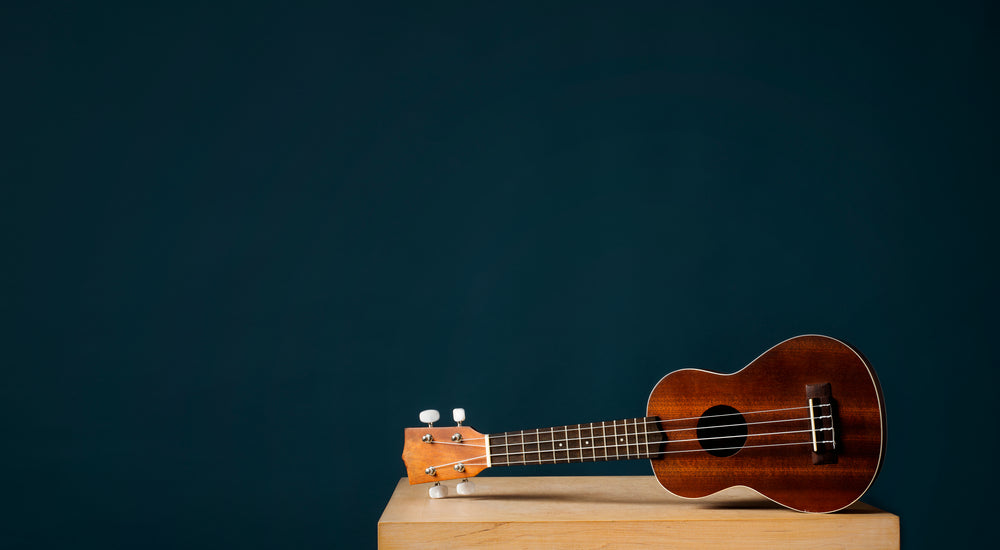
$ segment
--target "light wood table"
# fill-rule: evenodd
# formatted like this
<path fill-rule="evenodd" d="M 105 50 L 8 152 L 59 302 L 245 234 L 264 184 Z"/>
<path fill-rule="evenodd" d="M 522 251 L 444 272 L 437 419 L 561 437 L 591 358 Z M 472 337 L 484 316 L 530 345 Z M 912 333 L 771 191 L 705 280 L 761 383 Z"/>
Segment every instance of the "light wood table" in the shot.
<path fill-rule="evenodd" d="M 399 482 L 378 523 L 379 548 L 529 548 L 775 548 L 899 548 L 899 517 L 860 502 L 835 514 L 805 514 L 784 509 L 747 488 L 732 488 L 703 499 L 691 500 L 676 497 L 663 490 L 652 476 L 589 477 L 475 477 L 476 495 L 458 496 L 451 482 L 447 499 L 430 499 L 427 492 L 429 484 L 410 486 L 405 478 Z"/>

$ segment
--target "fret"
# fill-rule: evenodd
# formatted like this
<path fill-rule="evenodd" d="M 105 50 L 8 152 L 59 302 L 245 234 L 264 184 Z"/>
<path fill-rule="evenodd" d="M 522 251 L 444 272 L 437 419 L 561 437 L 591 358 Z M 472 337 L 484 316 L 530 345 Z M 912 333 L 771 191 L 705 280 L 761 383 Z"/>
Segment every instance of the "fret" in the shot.
<path fill-rule="evenodd" d="M 622 446 L 622 440 L 623 431 L 621 428 L 622 424 L 622 420 L 614 420 L 615 430 L 615 454 L 617 454 L 619 459 L 624 459 L 628 458 L 628 455 L 624 453 L 629 449 Z"/>
<path fill-rule="evenodd" d="M 628 444 L 627 420 L 621 420 L 621 433 L 618 439 L 618 444 L 623 447 L 625 458 L 627 459 L 631 458 L 630 451 Z"/>
<path fill-rule="evenodd" d="M 622 446 L 624 451 L 625 458 L 627 459 L 631 458 L 629 445 L 628 444 L 628 433 L 627 431 L 628 427 L 627 420 L 621 420 L 621 434 L 618 440 L 618 444 Z"/>
<path fill-rule="evenodd" d="M 566 434 L 567 462 L 582 462 L 582 448 L 581 427 L 579 424 L 565 427 Z"/>
<path fill-rule="evenodd" d="M 619 445 L 618 425 L 617 421 L 612 421 L 613 431 L 613 440 L 615 454 L 615 458 L 618 459 L 620 458 L 619 449 L 618 443 Z"/>
<path fill-rule="evenodd" d="M 597 427 L 601 429 L 600 436 L 596 430 L 594 432 L 594 461 L 603 460 L 608 460 L 608 448 L 604 446 L 604 422 L 601 422 L 601 425 Z"/>
<path fill-rule="evenodd" d="M 646 435 L 646 428 L 645 419 L 636 419 L 637 434 L 636 437 L 637 452 L 640 453 L 641 457 L 646 458 L 648 457 L 648 452 L 645 452 L 643 446 L 643 442 Z"/>
<path fill-rule="evenodd" d="M 554 463 L 552 449 L 553 451 L 552 436 L 551 429 L 538 429 L 536 432 L 538 443 L 539 452 L 538 457 L 538 463 Z"/>
<path fill-rule="evenodd" d="M 581 429 L 579 425 L 566 426 L 567 450 L 567 462 L 581 462 L 582 450 L 582 439 L 580 436 Z"/>
<path fill-rule="evenodd" d="M 647 424 L 646 435 L 647 455 L 651 457 L 656 456 L 662 441 L 666 439 L 663 433 L 658 430 L 662 429 L 659 423 L 646 420 Z"/>
<path fill-rule="evenodd" d="M 633 419 L 633 436 L 632 440 L 635 445 L 636 449 L 636 457 L 638 458 L 642 457 L 642 455 L 639 446 L 638 420 L 639 419 Z"/>
<path fill-rule="evenodd" d="M 623 436 L 620 441 L 625 448 L 626 458 L 632 458 L 631 451 L 629 436 L 629 427 L 628 420 L 622 420 L 622 426 Z"/>
<path fill-rule="evenodd" d="M 615 443 L 618 447 L 618 453 L 621 454 L 623 450 L 626 459 L 633 458 L 628 453 L 628 425 L 625 420 L 615 420 L 615 425 L 621 429 L 615 429 L 615 435 L 617 435 L 619 439 L 615 439 Z"/>
<path fill-rule="evenodd" d="M 523 463 L 527 464 L 536 463 L 542 463 L 538 460 L 539 454 L 539 450 L 537 434 L 537 429 L 534 433 L 522 431 L 522 438 L 523 444 L 522 446 L 524 457 Z"/>
<path fill-rule="evenodd" d="M 643 442 L 645 446 L 645 458 L 650 456 L 649 450 L 648 429 L 649 425 L 645 419 L 641 419 L 643 420 Z"/>
<path fill-rule="evenodd" d="M 585 456 L 588 459 L 593 462 L 598 461 L 598 449 L 599 443 L 596 437 L 596 433 L 594 429 L 594 423 L 589 423 L 587 428 L 584 433 L 586 447 Z"/>
<path fill-rule="evenodd" d="M 609 461 L 613 452 L 615 461 L 619 459 L 619 449 L 617 445 L 618 441 L 617 428 L 617 423 L 612 420 L 610 428 L 610 434 L 608 438 L 608 445 L 607 449 L 609 453 Z"/>
<path fill-rule="evenodd" d="M 641 451 L 640 444 L 639 423 L 639 419 L 632 419 L 633 436 L 632 440 L 635 447 L 635 453 L 637 458 L 645 458 Z"/>
<path fill-rule="evenodd" d="M 568 456 L 566 431 L 565 427 L 561 428 L 551 428 L 552 432 L 553 448 L 553 461 L 557 463 L 560 462 L 568 462 Z"/>
<path fill-rule="evenodd" d="M 600 448 L 603 453 L 603 460 L 610 460 L 608 440 L 607 439 L 607 422 L 601 422 L 601 429 L 602 435 L 601 440 L 601 444 Z"/>
<path fill-rule="evenodd" d="M 626 451 L 627 456 L 631 457 L 632 446 L 631 445 L 633 436 L 630 433 L 628 420 L 624 420 L 625 437 L 625 441 Z"/>
<path fill-rule="evenodd" d="M 493 465 L 542 464 L 649 458 L 657 456 L 664 438 L 657 417 L 647 417 L 595 423 L 570 425 L 509 432 L 489 436 L 489 449 Z"/>
<path fill-rule="evenodd" d="M 505 450 L 508 454 L 508 463 L 524 463 L 526 460 L 524 442 L 524 436 L 523 431 L 516 434 L 504 434 L 506 435 L 510 435 L 511 445 Z"/>
<path fill-rule="evenodd" d="M 577 429 L 577 440 L 579 452 L 578 453 L 578 458 L 580 462 L 584 462 L 583 453 L 583 448 L 584 442 L 582 430 L 582 426 L 578 424 L 576 427 Z"/>
<path fill-rule="evenodd" d="M 595 429 L 594 423 L 589 423 L 584 433 L 586 447 L 585 458 L 586 458 L 593 462 L 599 460 L 599 455 L 600 451 L 599 449 L 600 443 L 598 439 L 598 433 Z"/>
<path fill-rule="evenodd" d="M 639 425 L 637 424 L 635 419 L 632 419 L 632 436 L 628 439 L 629 447 L 629 453 L 632 449 L 632 445 L 635 445 L 635 457 L 639 458 L 640 455 L 639 450 Z M 628 425 L 626 420 L 626 426 Z"/>

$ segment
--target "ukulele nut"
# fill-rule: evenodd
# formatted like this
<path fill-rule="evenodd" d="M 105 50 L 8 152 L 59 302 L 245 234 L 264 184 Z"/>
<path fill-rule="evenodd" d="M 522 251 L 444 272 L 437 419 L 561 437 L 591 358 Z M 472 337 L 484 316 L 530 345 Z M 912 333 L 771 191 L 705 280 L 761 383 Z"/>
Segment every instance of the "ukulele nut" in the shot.
<path fill-rule="evenodd" d="M 454 469 L 459 472 L 464 472 L 465 470 L 465 468 L 463 464 L 459 463 L 454 466 Z"/>
<path fill-rule="evenodd" d="M 461 442 L 462 438 L 462 436 L 460 433 L 456 433 L 451 436 L 451 440 L 455 442 Z"/>
<path fill-rule="evenodd" d="M 429 467 L 425 469 L 425 474 L 430 475 L 436 475 L 436 469 L 433 467 Z"/>
<path fill-rule="evenodd" d="M 425 434 L 421 439 L 424 443 L 429 443 L 433 442 L 433 437 L 429 434 Z"/>

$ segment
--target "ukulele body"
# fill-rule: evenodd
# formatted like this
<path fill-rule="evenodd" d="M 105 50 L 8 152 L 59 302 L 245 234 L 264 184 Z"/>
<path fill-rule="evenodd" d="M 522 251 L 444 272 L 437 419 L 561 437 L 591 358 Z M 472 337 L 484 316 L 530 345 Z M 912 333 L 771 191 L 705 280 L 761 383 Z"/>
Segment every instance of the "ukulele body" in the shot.
<path fill-rule="evenodd" d="M 665 436 L 664 453 L 651 461 L 656 478 L 665 489 L 678 496 L 692 498 L 703 497 L 732 486 L 747 486 L 785 507 L 808 512 L 831 512 L 847 507 L 861 497 L 876 478 L 884 458 L 886 429 L 884 400 L 875 374 L 859 351 L 840 341 L 826 336 L 809 335 L 792 338 L 774 346 L 738 372 L 727 375 L 689 368 L 666 375 L 651 391 L 646 415 L 660 417 Z"/>

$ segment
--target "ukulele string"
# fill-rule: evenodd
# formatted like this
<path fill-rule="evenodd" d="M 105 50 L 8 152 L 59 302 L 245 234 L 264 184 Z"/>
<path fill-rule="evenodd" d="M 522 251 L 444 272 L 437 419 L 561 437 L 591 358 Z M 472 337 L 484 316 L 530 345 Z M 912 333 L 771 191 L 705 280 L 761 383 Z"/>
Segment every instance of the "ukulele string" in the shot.
<path fill-rule="evenodd" d="M 806 406 L 782 408 L 752 411 L 718 414 L 702 416 L 669 419 L 649 420 L 643 419 L 642 425 L 691 420 L 696 420 L 729 416 L 753 414 L 760 414 L 765 413 L 807 409 L 811 407 L 807 405 Z M 647 432 L 650 433 L 667 433 L 671 431 L 682 431 L 692 428 L 681 428 L 674 430 L 663 430 L 659 432 Z M 785 420 L 745 423 L 746 425 L 750 425 L 760 423 L 790 421 L 800 419 Z M 813 407 L 830 407 L 832 404 L 824 403 L 817 403 Z M 464 441 L 476 441 L 483 440 L 486 438 L 469 438 Z M 712 426 L 713 428 L 738 426 L 744 423 L 725 426 Z M 605 429 L 608 427 L 602 422 L 600 427 Z M 632 423 L 634 427 L 641 423 L 637 421 Z M 590 429 L 594 429 L 594 423 L 590 423 Z M 829 416 L 823 416 L 815 418 L 829 418 Z M 616 427 L 613 423 L 612 428 Z"/>
<path fill-rule="evenodd" d="M 716 426 L 707 426 L 703 429 L 711 429 L 742 426 L 748 426 L 773 423 L 804 421 L 812 420 L 808 417 L 800 418 L 783 419 L 751 422 L 733 424 Z M 674 432 L 697 430 L 697 426 L 692 427 L 678 428 L 663 430 L 641 431 L 643 432 L 634 431 L 629 434 L 626 429 L 625 438 L 630 436 L 637 437 L 640 435 L 663 434 Z M 568 438 L 564 440 L 555 440 L 558 441 L 571 441 L 588 440 L 594 438 L 588 438 L 578 437 L 576 438 Z M 818 420 L 828 418 L 832 418 L 832 415 L 815 416 L 813 419 Z M 685 441 L 692 441 L 690 440 L 669 440 L 661 441 L 665 443 Z M 654 421 L 640 423 L 644 425 L 654 424 L 658 423 Z M 605 433 L 598 437 L 607 438 L 606 430 L 604 430 Z M 639 423 L 634 423 L 633 426 L 638 430 Z M 621 436 L 622 434 L 616 434 L 613 432 L 612 436 Z M 750 434 L 751 436 L 756 435 L 770 435 L 768 434 Z M 794 432 L 778 432 L 781 433 L 796 433 Z M 590 428 L 593 435 L 593 427 Z"/>
<path fill-rule="evenodd" d="M 684 418 L 664 419 L 656 421 L 647 421 L 650 422 L 671 422 L 689 420 L 699 420 L 703 418 L 715 418 L 729 416 L 752 414 L 758 414 L 772 412 L 779 412 L 795 410 L 810 409 L 809 405 L 806 406 L 761 410 L 742 412 L 726 413 L 703 416 L 688 417 Z M 814 407 L 828 407 L 832 404 L 826 403 L 816 403 Z"/>
<path fill-rule="evenodd" d="M 679 449 L 650 453 L 648 440 L 644 442 L 638 441 L 638 425 L 643 424 L 643 434 L 647 436 L 651 434 L 663 434 L 680 431 L 696 430 L 698 427 L 677 428 L 653 431 L 645 431 L 647 425 L 688 420 L 697 420 L 746 414 L 758 414 L 806 409 L 810 406 L 793 407 L 721 414 L 693 417 L 658 420 L 635 419 L 632 425 L 636 431 L 628 434 L 628 420 L 622 425 L 612 423 L 613 437 L 625 436 L 622 440 L 623 444 L 607 445 L 607 425 L 601 422 L 602 436 L 606 445 L 590 445 L 585 448 L 594 449 L 605 449 L 605 459 L 610 458 L 606 449 L 616 448 L 616 460 L 622 456 L 617 452 L 624 445 L 626 459 L 632 458 L 630 451 L 631 446 L 635 445 L 637 450 L 635 458 L 647 458 L 664 454 L 704 451 L 706 449 Z M 536 453 L 540 456 L 544 452 L 562 452 L 555 449 L 524 450 L 524 445 L 547 443 L 553 444 L 595 440 L 594 433 L 595 424 L 590 422 L 591 438 L 582 437 L 583 425 L 577 425 L 577 430 L 581 433 L 581 437 L 569 437 L 544 441 L 524 442 L 523 435 L 532 435 L 529 430 L 520 432 L 522 442 L 513 444 L 522 446 L 521 453 L 491 453 L 490 456 L 503 457 L 515 455 L 525 456 L 530 453 Z M 708 429 L 810 420 L 810 418 L 791 418 L 724 425 L 707 427 Z M 818 431 L 832 431 L 834 428 L 818 428 L 820 429 L 798 430 L 757 434 L 749 434 L 745 437 L 775 436 Z M 812 440 L 803 442 L 768 444 L 735 447 L 717 448 L 713 450 L 726 450 L 808 444 L 813 444 Z M 687 443 L 698 441 L 733 438 L 733 436 L 717 436 L 678 440 L 655 441 L 654 445 L 673 443 Z M 481 438 L 470 438 L 460 442 L 435 441 L 434 444 L 463 445 L 472 441 L 485 441 L 486 437 Z M 532 461 L 519 462 L 508 462 L 507 465 L 528 464 L 534 462 L 541 464 L 540 460 Z M 437 468 L 449 466 L 463 462 L 460 460 L 433 467 Z M 539 428 L 535 433 L 536 438 L 545 432 Z M 625 430 L 624 434 L 616 433 L 619 426 Z M 585 447 L 580 447 L 581 454 L 580 461 L 585 462 L 582 452 Z M 483 455 L 467 460 L 477 460 L 488 456 Z M 831 414 L 813 418 L 833 418 Z M 646 446 L 645 457 L 641 451 L 642 444 Z M 568 437 L 570 428 L 564 428 L 564 432 Z M 830 407 L 830 404 L 816 404 L 821 407 Z M 633 436 L 634 442 L 628 441 L 629 435 Z M 486 464 L 466 464 L 472 466 L 477 466 Z M 832 443 L 832 441 L 823 441 L 818 443 Z M 505 441 L 504 446 L 509 448 L 509 444 Z M 567 462 L 573 461 L 567 456 Z M 572 449 L 566 448 L 567 454 Z M 481 447 L 486 451 L 484 443 Z M 554 429 L 550 428 L 550 435 Z"/>
<path fill-rule="evenodd" d="M 707 427 L 711 429 L 788 422 L 812 420 L 808 417 L 802 418 L 782 419 L 733 424 Z M 515 445 L 527 444 L 587 441 L 592 439 L 607 438 L 607 434 L 593 437 L 569 437 L 562 439 L 513 443 Z M 686 428 L 676 428 L 665 430 L 625 433 L 626 438 L 640 435 L 663 434 L 674 432 L 696 430 L 696 426 Z M 434 441 L 434 444 L 455 445 L 462 446 L 471 441 L 482 441 L 486 438 L 467 438 L 461 442 L 439 441 Z M 550 433 L 541 429 L 535 434 L 529 433 L 534 430 L 521 431 L 523 433 L 511 437 L 530 435 L 539 435 Z M 699 439 L 675 440 L 667 440 L 655 443 L 674 443 L 715 438 L 701 438 Z M 815 420 L 832 418 L 832 414 L 814 417 Z M 774 434 L 750 434 L 751 436 L 768 435 L 776 435 Z M 593 426 L 585 429 L 581 424 L 580 429 L 594 430 Z M 497 441 L 499 433 L 491 436 Z M 651 421 L 640 424 L 657 424 Z M 792 433 L 800 432 L 779 432 L 776 434 Z M 636 422 L 631 425 L 637 427 L 640 423 Z M 816 431 L 828 430 L 831 428 L 823 428 Z M 638 442 L 639 445 L 644 445 L 648 442 Z M 612 438 L 623 434 L 612 434 Z M 725 438 L 733 436 L 723 436 L 719 438 Z M 807 432 L 812 430 L 803 430 Z"/>
<path fill-rule="evenodd" d="M 432 466 L 432 468 L 437 469 L 448 466 L 450 466 L 461 463 L 468 466 L 475 465 L 481 465 L 485 466 L 487 464 L 472 464 L 468 463 L 463 460 L 460 460 L 452 462 L 435 466 Z M 482 455 L 480 456 L 472 457 L 466 460 L 475 460 L 487 458 L 488 455 Z"/>
<path fill-rule="evenodd" d="M 648 448 L 649 444 L 645 442 L 632 441 L 621 444 L 609 445 L 594 445 L 583 448 L 563 449 L 554 448 L 533 450 L 529 449 L 523 449 L 519 452 L 490 453 L 490 457 L 547 453 L 552 452 L 564 452 L 588 449 L 606 449 L 613 448 L 617 450 L 624 448 L 626 457 L 632 454 L 629 449 L 634 446 L 638 449 L 636 455 L 644 454 L 638 450 L 643 446 L 647 447 L 647 454 L 649 454 Z M 670 443 L 691 443 L 689 442 L 723 439 L 734 439 L 734 436 L 719 436 L 715 437 L 707 437 L 679 440 L 669 440 L 652 443 L 655 446 Z M 811 429 L 755 434 L 748 434 L 746 438 L 753 437 L 775 436 L 811 432 Z M 540 443 L 556 443 L 560 440 L 549 441 L 522 443 L 515 443 L 512 445 L 534 445 Z M 832 431 L 832 428 L 817 428 L 816 431 Z M 746 445 L 739 448 L 751 448 Z M 680 451 L 666 451 L 670 452 L 682 452 Z M 812 443 L 811 439 L 807 442 Z"/>
<path fill-rule="evenodd" d="M 677 440 L 667 440 L 659 443 L 677 443 L 723 439 L 734 439 L 735 437 L 731 435 L 724 436 L 702 437 L 698 438 Z M 802 430 L 779 432 L 755 434 L 749 434 L 745 437 L 754 437 L 782 435 L 800 433 L 808 433 L 814 431 L 811 429 Z M 815 432 L 826 431 L 832 431 L 834 428 L 816 428 Z M 640 442 L 636 441 L 634 444 L 637 446 L 642 445 L 648 445 L 648 442 Z M 627 445 L 632 445 L 633 443 L 627 443 Z"/>
<path fill-rule="evenodd" d="M 814 442 L 809 441 L 771 444 L 764 444 L 736 447 L 713 448 L 713 450 L 736 450 L 757 448 L 787 446 L 798 445 L 810 445 Z M 705 451 L 705 449 L 684 449 L 678 450 L 652 452 L 647 453 L 643 456 L 639 455 L 633 458 L 640 459 L 647 459 L 654 458 L 661 455 L 692 452 Z M 522 465 L 543 464 L 543 462 L 536 460 L 522 460 L 524 461 L 509 462 L 502 464 L 497 464 L 497 466 Z M 582 457 L 578 459 L 567 460 L 567 462 L 577 461 L 582 462 L 587 462 L 586 458 L 590 458 L 592 463 L 602 459 L 608 459 L 611 457 L 598 457 Z M 464 463 L 468 466 L 486 466 L 486 463 Z M 821 444 L 833 443 L 832 439 L 815 442 Z M 475 460 L 486 456 L 476 457 L 469 460 Z M 450 463 L 446 465 L 456 464 Z"/>
<path fill-rule="evenodd" d="M 787 422 L 810 420 L 810 417 L 802 417 L 804 418 L 783 419 L 763 421 L 759 421 L 747 423 L 740 423 L 725 425 L 712 426 L 706 427 L 711 429 L 752 425 Z M 688 431 L 695 428 L 676 428 L 672 429 L 655 431 L 642 432 L 648 434 L 663 433 L 661 434 L 680 431 Z M 833 415 L 825 415 L 827 416 L 812 417 L 816 419 L 827 418 L 831 418 Z M 647 422 L 643 424 L 656 424 L 656 422 Z"/>
<path fill-rule="evenodd" d="M 539 458 L 532 462 L 540 462 L 541 453 L 567 452 L 566 462 L 574 461 L 567 455 L 570 450 L 581 450 L 580 463 L 585 461 L 582 452 L 585 448 L 559 450 L 554 448 L 531 450 L 522 448 L 527 444 L 554 443 L 580 439 L 567 439 L 525 443 L 514 443 L 522 446 L 521 452 L 489 453 L 490 457 L 526 456 L 531 453 L 538 454 Z M 625 459 L 633 458 L 630 449 L 633 444 L 636 448 L 635 458 L 647 458 L 664 454 L 701 451 L 706 449 L 680 449 L 650 452 L 648 442 L 628 442 L 626 437 L 625 450 Z M 749 434 L 745 437 L 761 437 L 825 431 L 832 431 L 834 428 L 819 428 L 814 430 L 810 429 L 754 434 Z M 668 440 L 654 443 L 655 447 L 667 443 L 682 443 L 699 442 L 708 440 L 733 439 L 733 436 L 713 436 L 679 440 Z M 804 442 L 765 444 L 735 447 L 713 448 L 713 450 L 724 450 L 765 447 L 771 447 L 812 443 L 812 439 Z M 619 451 L 623 445 L 606 445 L 593 445 L 586 448 L 594 450 L 605 449 L 605 459 L 611 458 L 606 449 L 614 448 L 616 452 L 615 459 L 621 459 Z M 434 466 L 435 469 L 460 463 L 462 459 L 451 463 Z M 521 462 L 507 462 L 506 465 L 519 464 L 528 464 L 528 459 Z M 480 458 L 486 458 L 487 454 L 467 459 L 476 460 Z M 461 445 L 461 443 L 437 442 L 437 444 L 448 444 Z M 641 452 L 641 445 L 646 445 L 646 453 Z M 817 443 L 832 443 L 832 441 L 817 441 Z M 510 446 L 506 445 L 508 452 Z M 594 455 L 595 462 L 598 457 Z"/>

